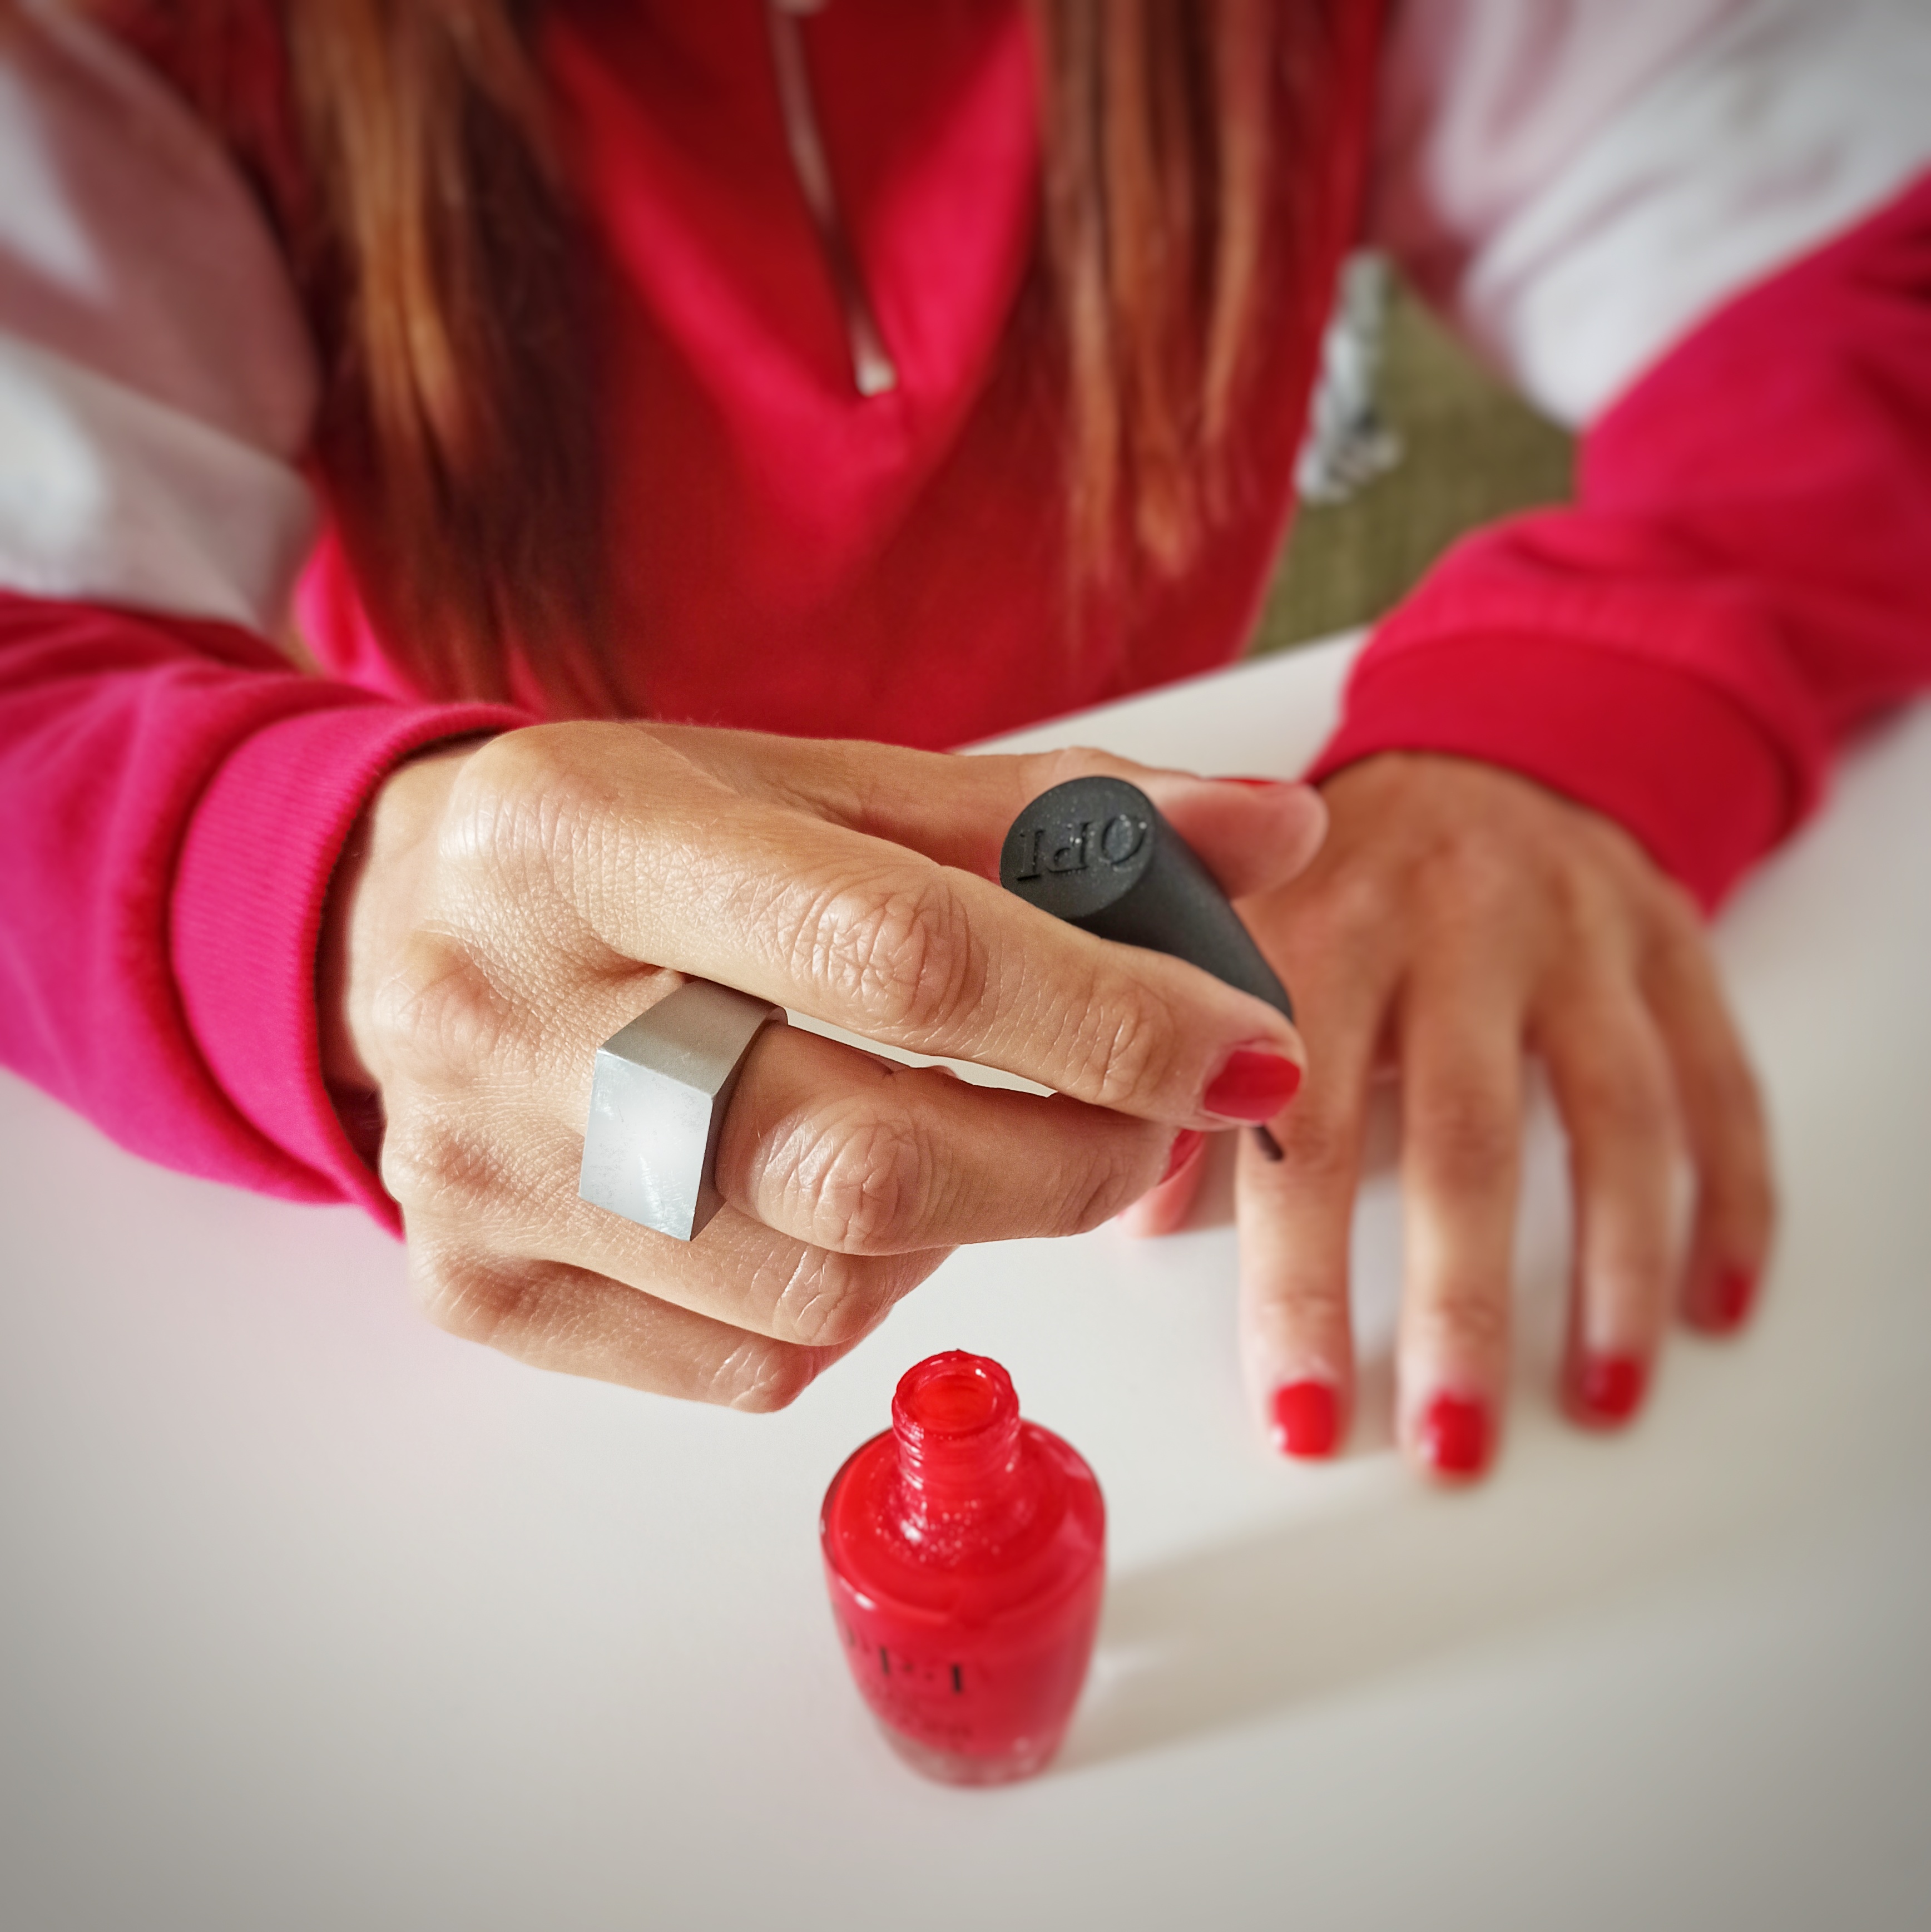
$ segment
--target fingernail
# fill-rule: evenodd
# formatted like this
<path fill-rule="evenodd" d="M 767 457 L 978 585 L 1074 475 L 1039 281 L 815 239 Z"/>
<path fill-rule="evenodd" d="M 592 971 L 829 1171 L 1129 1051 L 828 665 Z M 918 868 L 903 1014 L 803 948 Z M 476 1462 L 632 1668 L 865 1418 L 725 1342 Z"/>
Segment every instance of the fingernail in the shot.
<path fill-rule="evenodd" d="M 1256 1124 L 1270 1120 L 1293 1098 L 1302 1081 L 1301 1069 L 1296 1063 L 1275 1051 L 1243 1048 L 1236 1049 L 1207 1088 L 1203 1097 L 1204 1111 L 1229 1119 Z"/>
<path fill-rule="evenodd" d="M 1423 1412 L 1417 1430 L 1417 1444 L 1422 1460 L 1441 1474 L 1458 1478 L 1474 1478 L 1486 1467 L 1492 1450 L 1492 1428 L 1488 1406 L 1483 1400 L 1444 1392 L 1435 1395 Z"/>
<path fill-rule="evenodd" d="M 1315 1379 L 1305 1379 L 1277 1388 L 1272 1400 L 1273 1438 L 1277 1449 L 1285 1455 L 1306 1459 L 1326 1458 L 1333 1454 L 1338 1436 L 1339 1408 L 1336 1391 L 1329 1384 Z"/>
<path fill-rule="evenodd" d="M 1235 784 L 1256 790 L 1284 788 L 1292 785 L 1296 782 L 1285 778 L 1238 776 L 1217 776 L 1214 782 Z"/>
<path fill-rule="evenodd" d="M 1750 1312 L 1756 1298 L 1756 1282 L 1753 1273 L 1732 1266 L 1722 1270 L 1713 1282 L 1706 1301 L 1702 1325 L 1715 1332 L 1730 1332 L 1742 1326 Z"/>
<path fill-rule="evenodd" d="M 1171 1179 L 1196 1156 L 1204 1146 L 1207 1136 L 1201 1130 L 1183 1129 L 1176 1136 L 1170 1150 L 1168 1158 L 1158 1186 Z"/>
<path fill-rule="evenodd" d="M 1640 1357 L 1622 1354 L 1587 1354 L 1576 1362 L 1569 1382 L 1570 1408 L 1577 1419 L 1588 1424 L 1615 1425 L 1627 1420 L 1640 1406 L 1646 1390 L 1648 1364 Z"/>

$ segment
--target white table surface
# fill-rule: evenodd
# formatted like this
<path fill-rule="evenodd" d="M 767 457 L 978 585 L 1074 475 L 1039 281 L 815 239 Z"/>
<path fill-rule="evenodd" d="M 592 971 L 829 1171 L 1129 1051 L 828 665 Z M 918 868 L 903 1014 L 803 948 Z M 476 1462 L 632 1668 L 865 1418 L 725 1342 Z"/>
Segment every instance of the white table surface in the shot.
<path fill-rule="evenodd" d="M 1357 1248 L 1369 1413 L 1338 1468 L 1288 1466 L 1259 1441 L 1237 1398 L 1225 1178 L 1192 1233 L 1138 1246 L 1116 1232 L 961 1254 L 787 1414 L 744 1418 L 535 1373 L 429 1330 L 409 1309 L 400 1252 L 353 1213 L 278 1205 L 143 1166 L 18 1082 L 0 1085 L 0 1927 L 27 1928 L 1924 1928 L 1931 1911 L 1931 708 L 1880 730 L 1848 764 L 1830 812 L 1739 898 L 1719 940 L 1774 1110 L 1788 1215 L 1761 1322 L 1738 1345 L 1677 1342 L 1641 1426 L 1620 1442 L 1582 1438 L 1555 1418 L 1546 1385 L 1563 1268 L 1561 1148 L 1546 1114 L 1536 1125 L 1521 1253 L 1525 1360 L 1500 1474 L 1475 1494 L 1424 1493 L 1387 1448 L 1387 1346 L 1399 1246 L 1386 1165 L 1364 1196 Z M 1028 1410 L 1083 1448 L 1108 1490 L 1114 1561 L 1099 1662 L 1061 1764 L 1041 1780 L 991 1793 L 934 1788 L 903 1771 L 869 1728 L 832 1636 L 814 1547 L 817 1499 L 843 1455 L 882 1424 L 898 1373 L 952 1345 L 1005 1360 Z M 1289 770 L 1321 736 L 1345 658 L 1337 648 L 1264 663 L 1038 733 L 1207 770 Z"/>

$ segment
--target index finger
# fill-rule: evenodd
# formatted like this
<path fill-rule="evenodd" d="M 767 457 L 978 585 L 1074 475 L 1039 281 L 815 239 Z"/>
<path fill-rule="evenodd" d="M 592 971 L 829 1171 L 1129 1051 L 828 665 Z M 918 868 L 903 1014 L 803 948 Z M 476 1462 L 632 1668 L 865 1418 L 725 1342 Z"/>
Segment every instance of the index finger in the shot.
<path fill-rule="evenodd" d="M 913 1050 L 991 1064 L 1096 1105 L 1168 1122 L 1207 1126 L 1271 1117 L 1297 1087 L 1304 1057 L 1297 1033 L 1273 1007 L 1177 959 L 1098 939 L 1054 920 L 983 879 L 879 838 L 757 799 L 678 765 L 619 755 L 593 766 L 550 759 L 539 730 L 498 739 L 465 766 L 457 789 L 475 786 L 468 837 L 533 846 L 526 870 L 558 884 L 609 954 L 603 968 L 619 975 L 644 959 L 713 979 L 867 1036 Z M 500 801 L 505 795 L 538 802 L 505 832 Z"/>
<path fill-rule="evenodd" d="M 815 817 L 904 845 L 951 866 L 997 879 L 1000 844 L 1012 820 L 1033 799 L 1069 779 L 1097 775 L 1121 778 L 1145 791 L 1233 898 L 1274 889 L 1300 873 L 1319 847 L 1327 826 L 1326 805 L 1313 787 L 1286 781 L 1219 780 L 1146 765 L 1081 746 L 1027 755 L 940 754 L 888 746 L 794 740 L 750 734 L 667 727 L 655 734 L 742 790 L 761 794 Z"/>

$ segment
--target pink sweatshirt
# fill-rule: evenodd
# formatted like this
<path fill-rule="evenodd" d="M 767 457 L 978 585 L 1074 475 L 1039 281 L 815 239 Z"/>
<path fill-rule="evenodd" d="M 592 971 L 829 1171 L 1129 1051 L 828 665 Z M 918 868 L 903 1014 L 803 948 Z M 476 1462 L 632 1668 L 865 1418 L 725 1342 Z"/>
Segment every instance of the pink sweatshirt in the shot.
<path fill-rule="evenodd" d="M 1494 358 L 1587 434 L 1579 503 L 1489 530 L 1455 550 L 1363 654 L 1322 771 L 1391 746 L 1465 752 L 1525 772 L 1615 817 L 1711 904 L 1818 799 L 1833 748 L 1858 722 L 1931 677 L 1931 128 L 1918 129 L 1931 40 L 1905 0 L 1576 0 L 1569 8 L 1417 0 L 1398 14 L 1370 115 L 1371 38 L 1345 51 L 1327 255 L 1367 221 Z M 351 823 L 399 758 L 450 734 L 525 722 L 522 712 L 431 704 L 401 686 L 315 516 L 301 472 L 316 376 L 284 267 L 235 173 L 159 80 L 117 46 L 49 11 L 0 50 L 0 762 L 10 836 L 0 848 L 0 1055 L 130 1148 L 172 1166 L 300 1200 L 358 1200 L 394 1226 L 395 1210 L 340 1127 L 319 1076 L 313 958 L 328 877 Z M 1242 648 L 1285 526 L 1313 354 L 1311 337 L 1271 345 L 1243 452 L 1252 491 L 1195 571 L 1155 596 L 1103 609 L 1072 653 L 1062 610 L 1057 406 L 1011 325 L 1032 244 L 1037 171 L 1029 51 L 1012 0 L 905 10 L 888 0 L 837 0 L 807 27 L 810 77 L 841 207 L 897 380 L 884 394 L 857 394 L 847 333 L 785 145 L 760 7 L 569 4 L 554 9 L 547 46 L 604 272 L 614 573 L 654 712 L 776 730 L 952 744 L 1227 661 Z M 328 675 L 301 676 L 277 646 L 299 572 L 304 634 Z"/>

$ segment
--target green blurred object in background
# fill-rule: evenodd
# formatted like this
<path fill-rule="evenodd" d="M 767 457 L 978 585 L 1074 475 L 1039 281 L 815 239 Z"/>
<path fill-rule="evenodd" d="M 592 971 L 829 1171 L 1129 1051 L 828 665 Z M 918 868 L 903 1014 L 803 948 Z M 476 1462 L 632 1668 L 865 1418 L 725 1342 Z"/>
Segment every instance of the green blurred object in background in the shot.
<path fill-rule="evenodd" d="M 1392 289 L 1376 398 L 1381 416 L 1401 442 L 1400 460 L 1342 504 L 1302 506 L 1251 649 L 1261 655 L 1372 621 L 1397 602 L 1456 537 L 1519 508 L 1568 500 L 1571 490 L 1574 442 L 1565 432 L 1534 412 L 1474 359 L 1399 281 Z"/>

